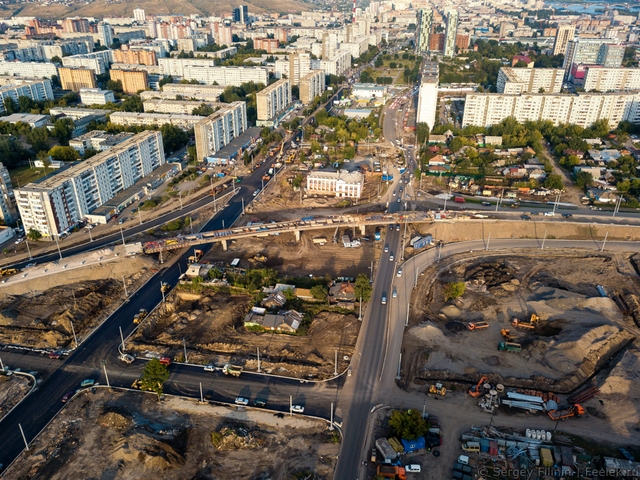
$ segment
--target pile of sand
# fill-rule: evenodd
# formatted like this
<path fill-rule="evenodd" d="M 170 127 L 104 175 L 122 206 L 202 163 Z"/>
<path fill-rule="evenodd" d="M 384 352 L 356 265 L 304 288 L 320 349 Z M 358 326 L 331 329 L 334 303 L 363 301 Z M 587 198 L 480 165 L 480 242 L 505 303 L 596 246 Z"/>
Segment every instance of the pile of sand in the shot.
<path fill-rule="evenodd" d="M 450 347 L 450 343 L 442 331 L 431 322 L 426 322 L 415 327 L 412 327 L 409 331 L 410 334 L 426 342 L 427 346 L 434 347 L 436 346 L 441 347 Z"/>
<path fill-rule="evenodd" d="M 115 441 L 111 455 L 112 461 L 116 464 L 120 464 L 125 467 L 119 472 L 123 478 L 128 478 L 127 472 L 127 467 L 136 468 L 141 462 L 146 469 L 158 471 L 176 467 L 184 464 L 185 458 L 179 454 L 168 444 L 143 434 L 134 434 L 126 438 L 120 437 Z"/>
<path fill-rule="evenodd" d="M 120 414 L 115 412 L 107 412 L 99 417 L 97 420 L 97 423 L 102 426 L 112 428 L 118 430 L 125 430 L 132 424 L 131 420 Z"/>
<path fill-rule="evenodd" d="M 616 336 L 621 330 L 615 326 L 607 325 L 603 325 L 592 328 L 587 327 L 579 328 L 567 333 L 568 338 L 564 341 L 560 342 L 554 340 L 546 341 L 538 341 L 534 342 L 533 349 L 545 351 L 544 356 L 548 364 L 558 367 L 560 371 L 565 371 L 562 364 L 570 365 L 573 368 L 589 355 L 589 353 L 597 350 L 609 343 L 613 341 Z"/>
<path fill-rule="evenodd" d="M 603 385 L 600 388 L 601 395 L 610 396 L 607 401 L 614 402 L 636 402 L 636 411 L 640 405 L 640 350 L 634 348 L 627 350 L 620 361 L 613 369 Z"/>

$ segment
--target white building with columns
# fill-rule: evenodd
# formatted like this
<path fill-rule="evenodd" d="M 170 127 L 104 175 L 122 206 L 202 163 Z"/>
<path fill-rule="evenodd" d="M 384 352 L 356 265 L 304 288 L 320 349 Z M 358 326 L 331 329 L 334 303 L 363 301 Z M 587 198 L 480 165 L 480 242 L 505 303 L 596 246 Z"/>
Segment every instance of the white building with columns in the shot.
<path fill-rule="evenodd" d="M 364 181 L 362 173 L 356 172 L 349 172 L 342 170 L 337 172 L 317 171 L 312 171 L 307 178 L 307 193 L 311 194 L 333 196 L 347 198 L 360 198 L 362 191 Z"/>

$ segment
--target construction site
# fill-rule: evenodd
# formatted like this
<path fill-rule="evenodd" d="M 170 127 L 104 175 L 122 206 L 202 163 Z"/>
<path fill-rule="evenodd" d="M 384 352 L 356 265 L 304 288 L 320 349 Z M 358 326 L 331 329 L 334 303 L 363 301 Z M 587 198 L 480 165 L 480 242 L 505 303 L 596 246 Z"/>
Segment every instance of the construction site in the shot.
<path fill-rule="evenodd" d="M 0 345 L 17 345 L 44 350 L 68 349 L 74 347 L 74 333 L 79 340 L 85 336 L 121 304 L 125 297 L 125 284 L 130 295 L 154 270 L 157 263 L 150 257 L 125 257 L 122 253 L 106 261 L 99 261 L 101 253 L 94 253 L 30 268 L 24 272 L 15 273 L 8 283 L 0 285 Z M 66 266 L 71 265 L 63 274 L 49 274 L 50 270 Z"/>
<path fill-rule="evenodd" d="M 25 397 L 33 385 L 33 383 L 28 376 L 13 374 L 8 376 L 4 375 L 0 375 L 0 420 L 17 404 Z"/>
<path fill-rule="evenodd" d="M 440 272 L 420 278 L 410 326 L 405 335 L 404 346 L 407 357 L 403 370 L 403 378 L 407 385 L 424 392 L 439 393 L 435 383 L 448 387 L 447 396 L 464 395 L 488 413 L 534 413 L 556 420 L 577 416 L 588 416 L 606 421 L 620 435 L 631 435 L 640 424 L 639 351 L 633 344 L 638 332 L 639 309 L 637 275 L 626 273 L 634 268 L 636 259 L 628 256 L 603 253 L 547 253 L 534 255 L 510 254 L 451 259 L 448 267 L 440 265 Z M 463 284 L 463 294 L 445 302 L 445 295 L 451 284 Z"/>
<path fill-rule="evenodd" d="M 155 396 L 128 392 L 117 392 L 98 389 L 93 393 L 88 390 L 76 395 L 11 468 L 8 474 L 12 479 L 125 478 L 181 480 L 187 478 L 230 480 L 267 478 L 278 480 L 301 478 L 332 479 L 339 447 L 339 436 L 329 431 L 326 422 L 299 416 L 288 416 L 242 407 L 218 406 L 170 397 L 158 402 Z"/>

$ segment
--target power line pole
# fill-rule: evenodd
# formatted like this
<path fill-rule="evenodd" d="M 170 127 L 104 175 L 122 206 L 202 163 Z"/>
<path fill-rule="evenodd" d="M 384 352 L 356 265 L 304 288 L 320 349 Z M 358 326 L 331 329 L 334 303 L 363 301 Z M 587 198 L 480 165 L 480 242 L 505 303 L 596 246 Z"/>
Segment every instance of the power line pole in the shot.
<path fill-rule="evenodd" d="M 123 354 L 125 351 L 125 344 L 122 329 L 122 327 L 119 327 L 120 334 L 121 338 L 121 342 Z"/>
<path fill-rule="evenodd" d="M 27 441 L 23 430 L 21 424 L 18 424 L 23 440 L 24 441 L 26 450 L 29 451 L 29 445 Z"/>
<path fill-rule="evenodd" d="M 107 362 L 103 361 L 103 367 L 107 384 L 108 388 L 110 388 L 110 384 L 109 379 L 106 368 L 106 363 Z"/>
<path fill-rule="evenodd" d="M 603 242 L 603 244 L 601 250 L 602 251 L 604 251 L 606 243 L 608 237 L 608 233 L 607 231 Z"/>

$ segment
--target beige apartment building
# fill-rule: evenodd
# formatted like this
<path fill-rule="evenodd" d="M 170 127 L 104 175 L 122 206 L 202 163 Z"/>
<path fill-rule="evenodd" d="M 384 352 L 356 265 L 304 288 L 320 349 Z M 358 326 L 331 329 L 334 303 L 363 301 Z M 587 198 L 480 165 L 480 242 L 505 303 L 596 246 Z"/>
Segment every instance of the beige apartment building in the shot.
<path fill-rule="evenodd" d="M 130 94 L 135 94 L 142 90 L 147 90 L 149 87 L 147 73 L 141 70 L 120 70 L 112 69 L 110 72 L 110 78 L 114 81 L 120 81 L 124 92 Z"/>
<path fill-rule="evenodd" d="M 65 90 L 70 90 L 78 92 L 83 88 L 97 88 L 96 76 L 94 70 L 86 68 L 74 68 L 60 67 L 58 71 L 62 89 Z"/>

